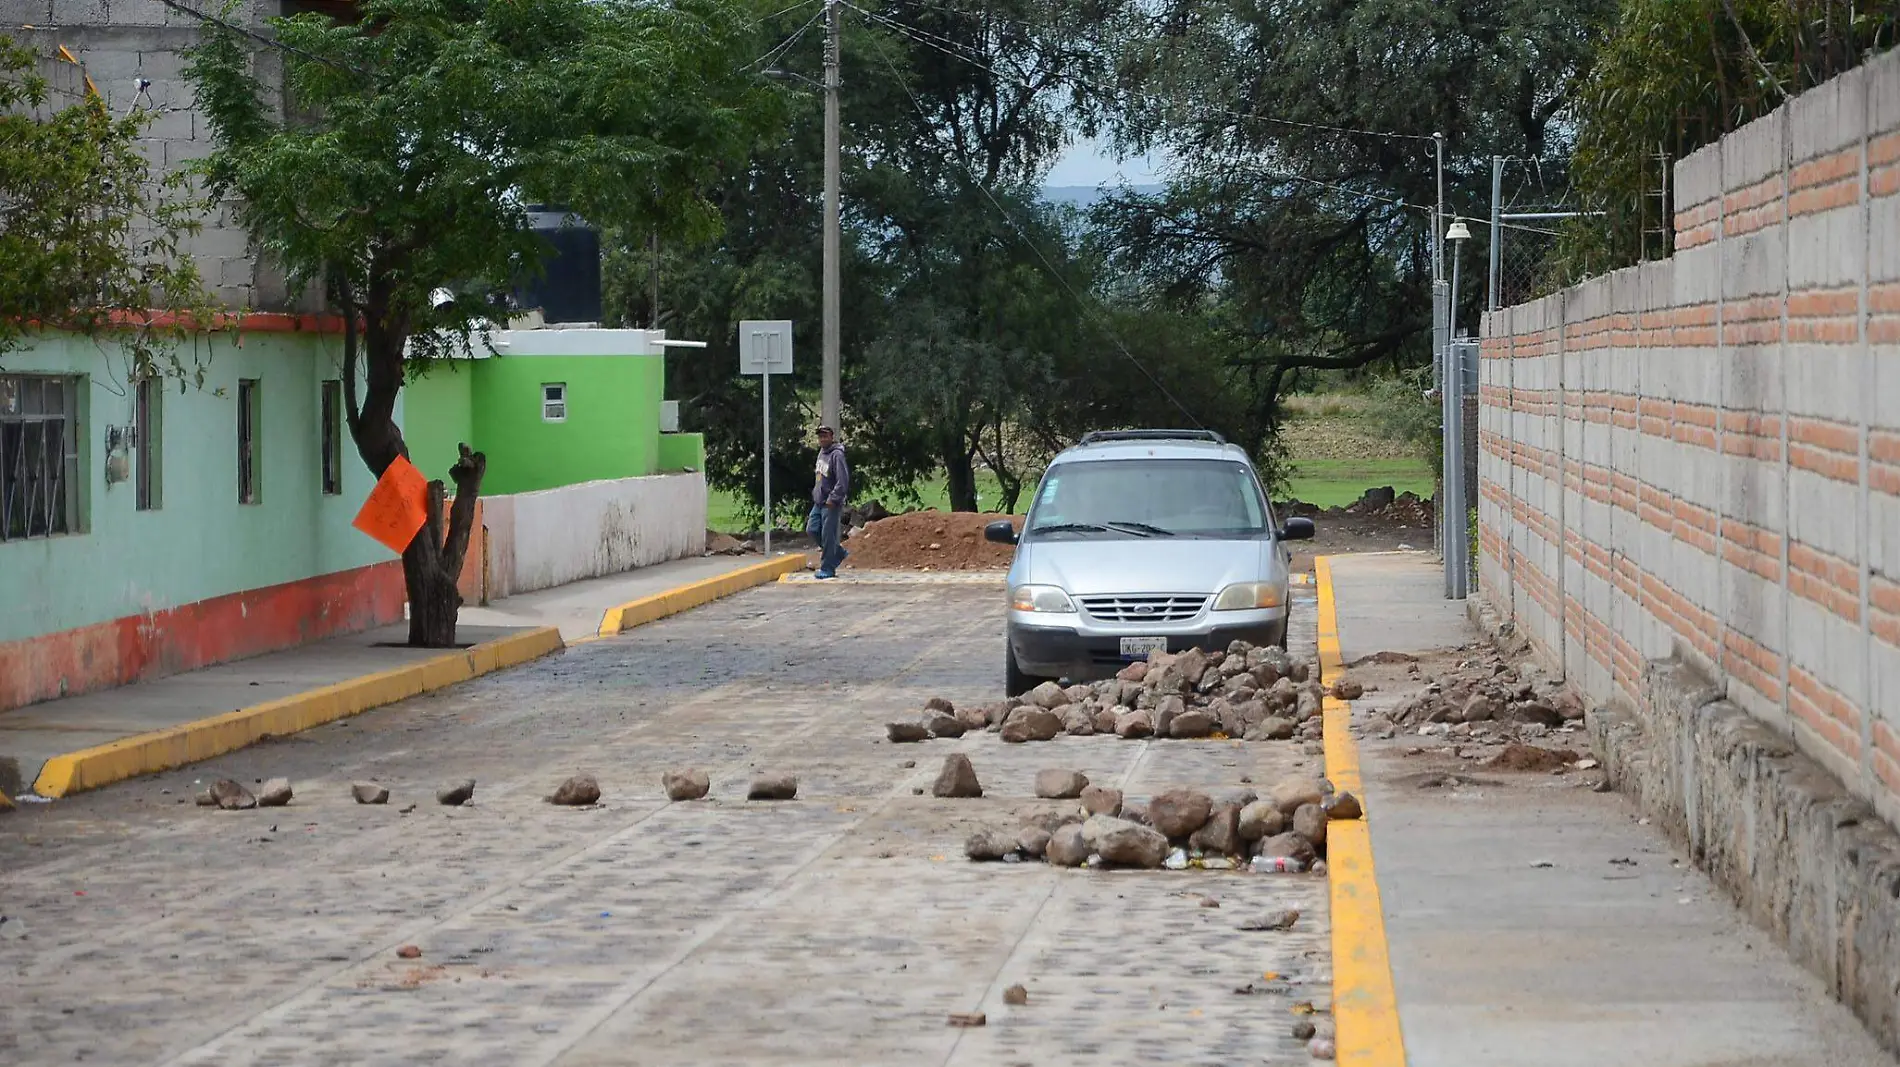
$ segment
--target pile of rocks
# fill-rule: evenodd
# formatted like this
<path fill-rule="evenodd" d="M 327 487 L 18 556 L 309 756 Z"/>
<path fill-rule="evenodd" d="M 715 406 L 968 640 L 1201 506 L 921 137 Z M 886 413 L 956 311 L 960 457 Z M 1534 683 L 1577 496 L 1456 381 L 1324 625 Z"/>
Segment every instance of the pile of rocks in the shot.
<path fill-rule="evenodd" d="M 1546 678 L 1534 663 L 1510 664 L 1495 650 L 1482 646 L 1452 669 L 1428 681 L 1423 692 L 1390 709 L 1369 715 L 1360 730 L 1387 739 L 1401 732 L 1472 742 L 1477 749 L 1501 749 L 1515 743 L 1582 731 L 1585 708 L 1580 698 L 1559 680 Z M 1423 681 L 1419 666 L 1413 663 L 1408 672 Z"/>
<path fill-rule="evenodd" d="M 1081 736 L 1112 733 L 1124 738 L 1243 738 L 1250 741 L 1299 739 L 1318 742 L 1323 692 L 1310 665 L 1280 649 L 1235 642 L 1225 651 L 1158 652 L 1121 670 L 1114 678 L 1088 685 L 1061 686 L 1048 681 L 1027 694 L 981 708 L 959 710 L 942 698 L 931 699 L 918 722 L 888 723 L 888 739 L 899 744 L 960 735 L 974 729 L 997 731 L 1005 743 L 1046 741 L 1063 734 Z"/>
<path fill-rule="evenodd" d="M 1079 771 L 1045 770 L 1037 776 L 1037 794 L 1048 799 L 1077 799 L 1077 805 L 1036 813 L 1016 830 L 987 829 L 970 836 L 965 851 L 971 860 L 1016 862 L 1038 858 L 1059 866 L 1238 869 L 1252 857 L 1254 870 L 1322 871 L 1329 820 L 1359 818 L 1363 813 L 1357 797 L 1337 791 L 1324 779 L 1290 778 L 1271 788 L 1264 797 L 1247 788 L 1214 795 L 1190 789 L 1172 789 L 1144 802 L 1125 801 L 1120 791 L 1093 785 Z"/>

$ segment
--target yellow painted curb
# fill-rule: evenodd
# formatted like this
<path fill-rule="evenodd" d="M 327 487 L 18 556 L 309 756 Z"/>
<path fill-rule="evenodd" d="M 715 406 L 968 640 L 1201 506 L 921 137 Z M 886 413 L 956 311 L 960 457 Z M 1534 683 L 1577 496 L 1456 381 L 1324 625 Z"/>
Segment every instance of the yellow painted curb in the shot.
<path fill-rule="evenodd" d="M 269 737 L 295 733 L 544 656 L 565 647 L 557 627 L 542 627 L 475 645 L 470 648 L 226 713 L 52 758 L 44 766 L 32 788 L 42 796 L 56 798 L 222 755 Z"/>
<path fill-rule="evenodd" d="M 1356 1067 L 1404 1067 L 1406 1062 L 1369 832 L 1367 818 L 1333 821 L 1327 830 L 1333 961 L 1333 1011 L 1336 1018 L 1336 1061 Z M 1324 746 L 1327 774 L 1337 789 L 1364 797 L 1358 753 L 1350 731 L 1350 705 L 1327 694 L 1323 701 Z M 1322 685 L 1329 686 L 1344 672 L 1328 556 L 1315 559 L 1318 606 L 1318 654 Z"/>
<path fill-rule="evenodd" d="M 698 581 L 612 608 L 605 613 L 598 632 L 599 636 L 613 636 L 635 627 L 674 615 L 753 587 L 768 583 L 804 567 L 805 559 L 801 553 L 773 558 L 720 575 Z"/>

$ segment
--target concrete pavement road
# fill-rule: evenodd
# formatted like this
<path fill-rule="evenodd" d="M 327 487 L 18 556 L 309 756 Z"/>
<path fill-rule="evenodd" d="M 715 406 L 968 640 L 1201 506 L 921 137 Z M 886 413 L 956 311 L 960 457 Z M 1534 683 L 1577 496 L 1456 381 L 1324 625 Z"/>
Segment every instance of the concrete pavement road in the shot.
<path fill-rule="evenodd" d="M 1294 744 L 1134 742 L 1092 737 L 1006 747 L 992 733 L 902 747 L 884 743 L 882 723 L 910 715 L 931 695 L 980 703 L 1000 692 L 1001 617 L 994 588 L 950 585 L 803 586 L 775 584 L 526 666 L 174 772 L 15 812 L 0 829 L 0 1064 L 329 1064 L 1297 1064 L 1309 1059 L 1290 1031 L 1299 1002 L 1330 1002 L 1324 879 L 1194 872 L 1095 873 L 964 861 L 961 846 L 969 832 L 1051 804 L 1030 799 L 1036 770 L 1064 766 L 1141 796 L 1176 784 L 1227 787 L 1320 768 Z M 292 807 L 227 813 L 189 803 L 202 782 L 282 776 L 295 783 Z M 971 755 L 987 796 L 951 802 L 920 795 L 951 751 Z M 662 770 L 684 763 L 712 774 L 712 800 L 668 805 L 658 789 Z M 606 794 L 594 809 L 557 809 L 541 799 L 571 773 L 596 774 Z M 775 767 L 799 776 L 800 799 L 779 805 L 742 800 L 751 774 Z M 1287 906 L 1304 914 L 1290 933 L 1239 933 L 1241 920 Z M 479 781 L 473 807 L 438 807 L 435 788 L 461 776 Z M 390 786 L 388 806 L 356 806 L 348 793 L 357 778 Z M 950 1012 L 987 1012 L 983 1029 L 948 1028 Z M 1001 991 L 1016 982 L 1029 988 L 1027 1005 L 1005 1006 Z"/>

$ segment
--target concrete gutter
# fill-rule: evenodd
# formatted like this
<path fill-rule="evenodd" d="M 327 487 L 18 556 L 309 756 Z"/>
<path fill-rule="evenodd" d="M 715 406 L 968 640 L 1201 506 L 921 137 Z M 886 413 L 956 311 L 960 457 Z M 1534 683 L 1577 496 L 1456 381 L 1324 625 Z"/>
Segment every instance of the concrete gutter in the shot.
<path fill-rule="evenodd" d="M 633 628 L 686 611 L 747 589 L 775 581 L 783 575 L 803 569 L 807 560 L 802 554 L 788 554 L 610 608 L 604 614 L 598 633 L 600 637 L 613 636 Z"/>
<path fill-rule="evenodd" d="M 565 647 L 557 627 L 540 627 L 398 668 L 372 674 L 219 715 L 129 737 L 47 760 L 33 786 L 40 796 L 57 798 L 222 755 L 270 737 L 288 735 L 548 655 Z"/>

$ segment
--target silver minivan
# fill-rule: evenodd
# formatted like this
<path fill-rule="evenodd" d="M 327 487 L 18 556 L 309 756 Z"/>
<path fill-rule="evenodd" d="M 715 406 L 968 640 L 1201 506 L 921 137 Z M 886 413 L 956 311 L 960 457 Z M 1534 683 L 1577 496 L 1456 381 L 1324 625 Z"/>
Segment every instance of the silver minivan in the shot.
<path fill-rule="evenodd" d="M 1084 681 L 1106 677 L 1157 650 L 1224 649 L 1237 638 L 1259 646 L 1286 646 L 1291 556 L 1283 542 L 1312 538 L 1315 526 L 1303 517 L 1277 525 L 1255 469 L 1245 451 L 1208 431 L 1132 430 L 1091 433 L 1051 462 L 1036 491 L 1020 535 L 1009 521 L 994 522 L 985 529 L 986 539 L 1018 546 L 1008 576 L 1007 693 L 1015 696 L 1046 680 Z"/>

